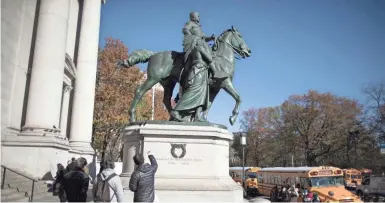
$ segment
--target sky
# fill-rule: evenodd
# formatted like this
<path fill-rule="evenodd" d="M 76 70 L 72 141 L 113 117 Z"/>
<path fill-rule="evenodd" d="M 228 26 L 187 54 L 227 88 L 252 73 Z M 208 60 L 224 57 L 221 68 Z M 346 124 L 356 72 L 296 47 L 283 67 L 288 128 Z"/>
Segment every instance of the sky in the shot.
<path fill-rule="evenodd" d="M 102 7 L 100 38 L 100 47 L 104 47 L 105 37 L 111 37 L 122 40 L 131 52 L 137 49 L 148 49 L 156 52 L 170 50 L 182 51 L 182 28 L 189 19 L 189 13 L 194 10 L 200 13 L 202 28 L 207 36 L 214 34 L 218 35 L 233 25 L 242 35 L 253 54 L 250 58 L 237 61 L 233 83 L 242 98 L 240 113 L 252 107 L 258 108 L 281 105 L 290 95 L 299 94 L 304 94 L 310 89 L 322 92 L 330 92 L 337 95 L 359 100 L 363 104 L 368 103 L 367 97 L 361 91 L 368 85 L 385 82 L 385 1 L 381 0 L 231 0 L 197 0 L 193 1 L 179 0 L 108 0 Z M 221 90 L 210 111 L 208 118 L 210 122 L 223 124 L 227 126 L 231 132 L 239 131 L 241 127 L 239 121 L 232 127 L 228 120 L 235 103 L 231 96 Z M 138 65 L 142 70 L 146 69 L 147 64 Z"/>

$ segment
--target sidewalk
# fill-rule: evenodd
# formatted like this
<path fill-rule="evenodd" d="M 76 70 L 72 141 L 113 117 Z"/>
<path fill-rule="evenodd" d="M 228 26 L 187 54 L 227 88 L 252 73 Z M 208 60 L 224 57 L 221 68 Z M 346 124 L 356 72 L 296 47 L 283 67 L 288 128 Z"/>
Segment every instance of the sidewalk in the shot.
<path fill-rule="evenodd" d="M 265 203 L 269 203 L 272 201 L 268 200 L 268 197 L 264 197 L 260 196 L 262 197 L 256 197 L 245 199 L 244 198 L 244 202 L 258 202 Z"/>

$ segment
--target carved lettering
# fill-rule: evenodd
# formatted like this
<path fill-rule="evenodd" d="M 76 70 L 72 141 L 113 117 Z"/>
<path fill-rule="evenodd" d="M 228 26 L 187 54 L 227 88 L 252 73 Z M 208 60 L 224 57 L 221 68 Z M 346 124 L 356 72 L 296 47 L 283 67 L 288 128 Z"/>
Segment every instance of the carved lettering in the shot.
<path fill-rule="evenodd" d="M 190 165 L 190 163 L 195 162 L 202 162 L 202 159 L 198 158 L 185 158 L 181 159 L 170 157 L 157 157 L 157 159 L 158 161 L 167 162 L 167 164 L 174 165 Z"/>

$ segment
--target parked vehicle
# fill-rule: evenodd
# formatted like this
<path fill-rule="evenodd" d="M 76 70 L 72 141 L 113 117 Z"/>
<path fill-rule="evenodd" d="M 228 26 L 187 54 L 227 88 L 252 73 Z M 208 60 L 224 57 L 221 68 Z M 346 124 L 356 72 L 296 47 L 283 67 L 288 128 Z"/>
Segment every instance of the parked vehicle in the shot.
<path fill-rule="evenodd" d="M 361 197 L 364 201 L 385 201 L 385 177 L 369 177 L 364 180 L 361 185 L 357 186 L 356 190 L 356 194 Z"/>
<path fill-rule="evenodd" d="M 354 189 L 358 186 L 356 185 L 361 185 L 362 181 L 362 176 L 360 171 L 356 169 L 351 168 L 349 169 L 343 169 L 345 185 L 346 188 L 350 189 Z"/>
<path fill-rule="evenodd" d="M 294 184 L 299 189 L 299 193 L 301 196 L 297 198 L 297 202 L 303 201 L 302 190 L 307 189 L 308 193 L 310 191 L 315 194 L 321 202 L 362 202 L 358 196 L 345 189 L 343 174 L 341 169 L 334 167 L 322 166 L 320 167 L 284 167 L 262 168 L 258 173 L 258 188 L 260 193 L 266 196 L 272 196 L 272 191 L 275 191 L 275 187 L 281 188 L 283 187 L 288 188 Z M 285 201 L 289 198 L 285 197 L 280 198 Z M 282 192 L 282 196 L 285 196 L 285 192 Z"/>
<path fill-rule="evenodd" d="M 259 194 L 258 189 L 258 185 L 257 172 L 261 169 L 258 167 L 246 167 L 244 168 L 245 170 L 244 184 L 243 186 L 248 196 L 254 196 Z M 242 167 L 230 167 L 230 175 L 233 179 L 233 180 L 239 184 L 242 184 L 242 172 L 243 168 Z"/>

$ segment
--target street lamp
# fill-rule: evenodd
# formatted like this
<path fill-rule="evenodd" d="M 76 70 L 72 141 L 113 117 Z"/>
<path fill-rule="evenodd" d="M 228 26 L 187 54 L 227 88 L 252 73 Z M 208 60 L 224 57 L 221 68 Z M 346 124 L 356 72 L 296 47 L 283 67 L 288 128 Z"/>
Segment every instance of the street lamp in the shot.
<path fill-rule="evenodd" d="M 152 113 L 151 120 L 154 120 L 154 115 L 155 117 L 154 113 L 155 115 L 155 88 L 153 85 L 152 90 Z"/>
<path fill-rule="evenodd" d="M 245 177 L 245 148 L 247 144 L 247 134 L 246 132 L 242 132 L 241 135 L 240 139 L 240 143 L 242 147 L 242 186 L 245 194 L 245 187 L 244 183 Z"/>

